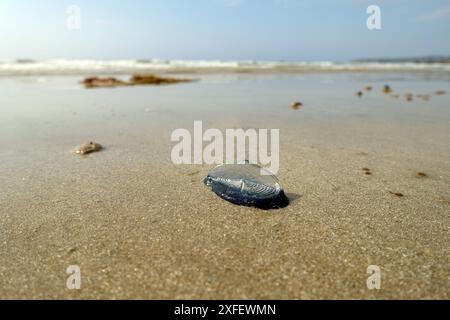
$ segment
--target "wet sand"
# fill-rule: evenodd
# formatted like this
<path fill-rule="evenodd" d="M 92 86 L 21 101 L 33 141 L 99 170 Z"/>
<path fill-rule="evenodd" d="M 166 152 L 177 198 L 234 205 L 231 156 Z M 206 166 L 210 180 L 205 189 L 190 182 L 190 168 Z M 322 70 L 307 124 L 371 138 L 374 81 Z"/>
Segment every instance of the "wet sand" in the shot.
<path fill-rule="evenodd" d="M 0 78 L 0 146 L 0 298 L 63 299 L 354 299 L 366 298 L 379 299 L 449 299 L 450 185 L 450 95 L 432 96 L 431 101 L 405 101 L 403 93 L 427 94 L 440 90 L 450 91 L 449 82 L 395 74 L 334 74 L 278 75 L 194 75 L 201 81 L 173 86 L 87 90 L 78 84 L 79 77 L 30 77 Z M 201 183 L 211 166 L 176 166 L 170 162 L 170 133 L 177 128 L 193 129 L 193 120 L 202 120 L 208 128 L 280 128 L 280 169 L 278 177 L 293 202 L 286 209 L 271 211 L 235 206 L 219 198 Z M 66 288 L 66 267 L 80 265 L 83 289 L 71 291 Z M 103 151 L 83 157 L 70 153 L 78 145 L 91 139 L 105 146 Z M 378 265 L 381 269 L 381 290 L 367 290 L 368 265 Z M 401 98 L 393 99 L 380 92 L 386 82 Z M 354 94 L 371 84 L 374 90 L 359 98 Z M 304 104 L 298 111 L 290 108 L 295 100 Z M 429 177 L 418 177 L 417 172 L 424 172 Z M 372 174 L 368 176 L 362 168 L 369 168 Z M 390 192 L 404 194 L 399 198 Z"/>

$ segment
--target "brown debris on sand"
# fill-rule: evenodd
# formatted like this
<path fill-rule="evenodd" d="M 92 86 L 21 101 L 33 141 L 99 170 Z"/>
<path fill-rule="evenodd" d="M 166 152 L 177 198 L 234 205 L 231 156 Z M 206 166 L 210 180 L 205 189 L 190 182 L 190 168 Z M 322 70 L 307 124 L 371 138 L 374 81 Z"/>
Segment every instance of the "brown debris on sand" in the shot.
<path fill-rule="evenodd" d="M 406 93 L 405 96 L 406 101 L 413 101 L 413 94 L 411 93 Z"/>
<path fill-rule="evenodd" d="M 435 92 L 435 95 L 446 95 L 447 93 L 447 92 L 443 90 L 439 90 Z"/>
<path fill-rule="evenodd" d="M 85 155 L 93 152 L 97 152 L 101 150 L 102 150 L 103 147 L 99 144 L 91 141 L 91 142 L 84 144 L 81 146 L 76 150 L 75 151 L 76 154 Z"/>
<path fill-rule="evenodd" d="M 86 88 L 112 88 L 130 85 L 126 82 L 117 79 L 113 77 L 99 78 L 101 77 L 90 77 L 85 79 L 81 82 L 85 85 Z"/>
<path fill-rule="evenodd" d="M 301 109 L 300 108 L 304 105 L 300 102 L 296 101 L 297 102 L 293 102 L 291 105 L 291 108 L 295 110 Z"/>
<path fill-rule="evenodd" d="M 385 85 L 383 88 L 383 93 L 388 94 L 392 92 L 392 90 L 390 86 L 389 85 Z"/>
<path fill-rule="evenodd" d="M 397 192 L 395 192 L 389 191 L 389 193 L 398 197 L 404 197 L 404 194 Z"/>
<path fill-rule="evenodd" d="M 355 94 L 360 98 L 363 96 L 363 92 L 361 91 L 359 91 Z"/>
<path fill-rule="evenodd" d="M 432 97 L 428 94 L 417 94 L 416 96 L 420 99 L 424 101 L 429 101 L 431 98 Z"/>
<path fill-rule="evenodd" d="M 417 177 L 424 178 L 429 176 L 425 173 L 423 172 L 418 172 L 417 175 Z"/>
<path fill-rule="evenodd" d="M 137 74 L 132 76 L 130 80 L 130 84 L 133 85 L 166 85 L 180 83 L 186 82 L 190 82 L 193 80 L 184 79 L 170 78 L 162 77 L 151 74 Z"/>
<path fill-rule="evenodd" d="M 87 78 L 82 81 L 86 88 L 113 88 L 126 86 L 145 85 L 166 85 L 193 81 L 194 80 L 184 79 L 170 78 L 162 77 L 151 74 L 143 74 L 141 75 L 133 75 L 128 82 L 120 80 L 116 78 L 112 77 L 107 77 L 103 78 L 99 77 L 91 77 Z"/>
<path fill-rule="evenodd" d="M 368 85 L 364 87 L 364 90 L 367 91 L 372 91 L 373 87 L 369 85 Z"/>

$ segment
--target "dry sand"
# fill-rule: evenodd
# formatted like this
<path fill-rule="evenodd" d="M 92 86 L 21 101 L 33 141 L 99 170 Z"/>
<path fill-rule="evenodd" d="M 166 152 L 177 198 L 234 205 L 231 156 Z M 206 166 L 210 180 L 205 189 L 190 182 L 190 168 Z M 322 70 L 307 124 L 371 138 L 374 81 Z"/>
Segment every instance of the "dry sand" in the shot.
<path fill-rule="evenodd" d="M 1 112 L 0 127 L 1 161 L 0 208 L 0 298 L 65 299 L 275 299 L 373 298 L 377 299 L 450 298 L 449 230 L 450 226 L 450 96 L 433 97 L 429 102 L 393 100 L 379 92 L 386 80 L 379 75 L 333 75 L 300 76 L 205 76 L 200 82 L 164 88 L 129 88 L 91 91 L 82 89 L 75 78 L 47 78 L 45 82 L 29 78 L 0 79 Z M 175 166 L 170 161 L 170 134 L 174 128 L 192 128 L 194 120 L 203 120 L 207 126 L 221 128 L 248 127 L 281 129 L 281 165 L 278 177 L 293 201 L 283 210 L 265 211 L 232 205 L 220 199 L 201 183 L 211 166 Z M 448 82 L 397 79 L 389 82 L 395 91 L 425 93 L 443 89 L 449 91 Z M 70 153 L 74 147 L 90 139 L 102 143 L 106 150 L 84 157 Z M 82 289 L 73 291 L 66 289 L 66 267 L 75 264 L 81 267 Z M 381 290 L 370 291 L 366 286 L 368 265 L 379 265 L 382 273 Z M 369 82 L 375 89 L 359 100 L 354 93 Z M 290 103 L 299 100 L 305 105 L 299 111 L 291 110 Z M 364 175 L 364 167 L 371 168 L 372 175 Z M 425 172 L 429 177 L 417 177 L 417 172 Z M 401 192 L 405 197 L 397 197 L 389 192 Z"/>

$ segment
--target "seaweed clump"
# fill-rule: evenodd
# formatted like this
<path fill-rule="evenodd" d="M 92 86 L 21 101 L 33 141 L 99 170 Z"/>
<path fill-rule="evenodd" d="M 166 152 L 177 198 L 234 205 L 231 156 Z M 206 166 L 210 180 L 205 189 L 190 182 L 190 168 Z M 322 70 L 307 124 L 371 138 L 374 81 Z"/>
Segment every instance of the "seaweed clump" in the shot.
<path fill-rule="evenodd" d="M 90 77 L 85 79 L 81 82 L 85 85 L 86 88 L 112 88 L 124 86 L 128 86 L 129 84 L 128 83 L 113 77 L 107 77 L 103 78 L 99 77 Z"/>
<path fill-rule="evenodd" d="M 133 85 L 165 85 L 174 84 L 193 81 L 191 80 L 186 79 L 170 78 L 162 77 L 151 74 L 148 74 L 144 75 L 133 75 L 131 79 L 130 80 L 130 84 Z"/>
<path fill-rule="evenodd" d="M 89 77 L 85 79 L 81 82 L 87 88 L 112 88 L 128 86 L 147 85 L 167 85 L 180 83 L 193 81 L 189 79 L 183 79 L 163 77 L 158 76 L 151 74 L 137 74 L 133 75 L 129 81 L 123 81 L 113 77 Z"/>

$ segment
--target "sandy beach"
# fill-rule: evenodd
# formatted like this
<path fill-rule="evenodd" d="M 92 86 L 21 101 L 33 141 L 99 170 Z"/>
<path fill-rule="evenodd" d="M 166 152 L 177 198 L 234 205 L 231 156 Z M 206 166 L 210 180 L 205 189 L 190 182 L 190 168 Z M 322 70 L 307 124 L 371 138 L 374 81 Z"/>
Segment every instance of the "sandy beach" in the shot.
<path fill-rule="evenodd" d="M 450 299 L 450 95 L 434 95 L 437 90 L 450 91 L 449 81 L 426 74 L 374 72 L 336 73 L 274 74 L 180 74 L 198 81 L 162 87 L 151 86 L 87 90 L 80 85 L 81 76 L 32 76 L 0 77 L 0 173 L 0 299 L 367 299 Z M 208 128 L 280 128 L 280 169 L 277 175 L 292 203 L 284 209 L 267 211 L 233 205 L 217 197 L 202 181 L 212 167 L 207 165 L 174 165 L 171 161 L 171 132 L 178 128 L 192 129 L 195 120 L 201 120 Z M 68 290 L 66 268 L 70 265 L 81 266 L 82 290 Z M 73 149 L 91 139 L 106 147 L 100 152 L 83 157 L 74 154 Z M 381 290 L 369 290 L 366 285 L 368 265 L 381 267 Z M 432 95 L 428 102 L 418 98 L 408 103 L 403 95 L 408 92 Z M 387 83 L 400 97 L 396 99 L 381 92 Z M 374 86 L 360 98 L 354 94 L 366 85 Z M 294 100 L 304 104 L 298 111 L 289 107 Z"/>

